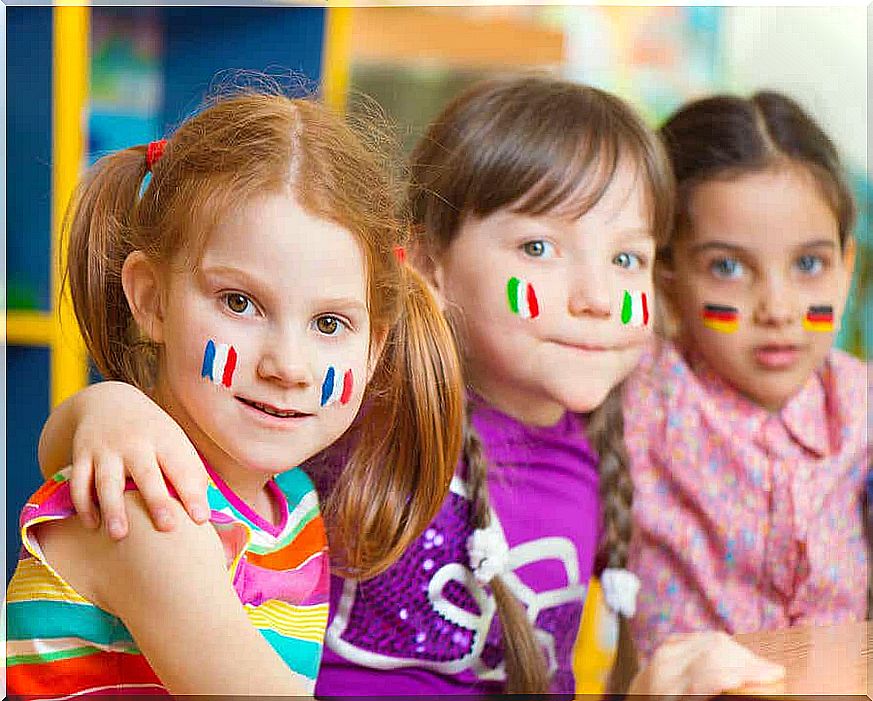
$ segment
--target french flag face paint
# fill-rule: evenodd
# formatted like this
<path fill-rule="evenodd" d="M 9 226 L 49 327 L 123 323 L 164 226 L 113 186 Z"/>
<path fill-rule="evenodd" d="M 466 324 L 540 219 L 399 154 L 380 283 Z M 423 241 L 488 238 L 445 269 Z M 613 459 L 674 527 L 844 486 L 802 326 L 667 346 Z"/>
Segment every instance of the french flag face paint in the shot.
<path fill-rule="evenodd" d="M 525 319 L 531 319 L 536 318 L 539 314 L 539 303 L 534 289 L 531 284 L 522 279 L 511 277 L 507 284 L 507 295 L 510 310 L 515 314 Z"/>
<path fill-rule="evenodd" d="M 206 345 L 201 372 L 201 377 L 206 378 L 215 384 L 230 388 L 237 361 L 237 354 L 233 346 L 226 344 L 216 343 L 211 338 Z"/>
<path fill-rule="evenodd" d="M 633 327 L 640 327 L 647 326 L 649 322 L 649 310 L 647 296 L 645 292 L 624 290 L 621 313 L 621 320 L 624 325 L 629 325 Z"/>
<path fill-rule="evenodd" d="M 321 399 L 321 407 L 328 406 L 337 402 L 343 405 L 347 404 L 351 397 L 353 386 L 353 377 L 351 369 L 347 370 L 340 378 L 338 371 L 332 366 L 328 366 L 322 386 Z"/>
<path fill-rule="evenodd" d="M 834 332 L 834 320 L 833 307 L 830 305 L 818 305 L 816 306 L 810 306 L 804 318 L 803 323 L 804 329 L 808 331 L 825 332 Z"/>
<path fill-rule="evenodd" d="M 725 305 L 705 304 L 702 313 L 702 319 L 705 326 L 714 330 L 724 333 L 732 333 L 736 332 L 738 328 L 739 312 L 737 308 Z"/>

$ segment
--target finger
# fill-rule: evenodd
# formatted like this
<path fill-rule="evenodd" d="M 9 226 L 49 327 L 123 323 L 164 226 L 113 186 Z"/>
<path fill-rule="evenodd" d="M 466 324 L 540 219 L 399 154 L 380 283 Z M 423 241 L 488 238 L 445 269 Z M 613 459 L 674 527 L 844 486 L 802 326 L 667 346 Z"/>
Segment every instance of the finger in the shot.
<path fill-rule="evenodd" d="M 124 466 L 120 456 L 112 454 L 99 458 L 95 466 L 95 481 L 99 505 L 108 534 L 112 539 L 117 540 L 123 539 L 128 533 L 128 524 L 123 498 L 125 482 Z"/>
<path fill-rule="evenodd" d="M 127 459 L 128 472 L 135 483 L 145 502 L 146 507 L 157 530 L 162 531 L 171 531 L 175 525 L 175 521 L 172 515 L 171 504 L 172 498 L 169 493 L 158 463 L 157 457 L 153 451 L 145 449 L 134 452 Z"/>
<path fill-rule="evenodd" d="M 70 481 L 70 492 L 73 505 L 85 528 L 94 529 L 99 526 L 99 511 L 92 497 L 94 472 L 92 455 L 85 453 L 80 453 L 74 456 Z"/>
<path fill-rule="evenodd" d="M 158 455 L 159 465 L 166 479 L 170 481 L 188 513 L 195 522 L 204 524 L 209 518 L 211 513 L 207 498 L 208 477 L 202 461 L 190 442 L 185 437 L 184 442 L 175 442 L 161 450 Z"/>

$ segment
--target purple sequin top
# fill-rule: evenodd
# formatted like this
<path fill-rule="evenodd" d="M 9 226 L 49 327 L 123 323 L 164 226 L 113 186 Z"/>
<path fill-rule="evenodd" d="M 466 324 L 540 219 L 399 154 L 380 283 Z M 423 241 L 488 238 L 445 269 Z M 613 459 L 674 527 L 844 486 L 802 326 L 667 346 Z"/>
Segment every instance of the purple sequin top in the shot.
<path fill-rule="evenodd" d="M 363 583 L 332 577 L 330 616 L 324 653 L 316 687 L 316 695 L 421 695 L 500 693 L 505 681 L 500 627 L 491 593 L 474 582 L 465 545 L 471 532 L 464 469 L 460 464 L 445 503 L 431 525 L 389 570 Z M 492 509 L 510 547 L 509 572 L 502 578 L 527 607 L 553 671 L 553 693 L 573 693 L 572 654 L 597 545 L 599 504 L 597 461 L 584 435 L 582 419 L 568 412 L 555 426 L 543 428 L 524 425 L 473 397 L 471 401 L 472 422 L 481 437 L 489 464 L 489 485 Z"/>

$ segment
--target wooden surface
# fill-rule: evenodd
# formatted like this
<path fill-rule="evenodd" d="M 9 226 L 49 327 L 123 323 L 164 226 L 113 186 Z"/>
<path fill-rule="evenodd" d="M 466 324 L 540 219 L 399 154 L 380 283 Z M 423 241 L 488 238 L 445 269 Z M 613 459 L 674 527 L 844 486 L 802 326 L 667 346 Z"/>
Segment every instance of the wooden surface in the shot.
<path fill-rule="evenodd" d="M 873 680 L 873 627 L 867 622 L 826 627 L 805 627 L 736 636 L 736 640 L 767 659 L 784 665 L 788 671 L 784 682 L 765 688 L 746 688 L 740 693 L 768 697 L 788 694 L 806 697 L 828 695 L 871 696 Z"/>

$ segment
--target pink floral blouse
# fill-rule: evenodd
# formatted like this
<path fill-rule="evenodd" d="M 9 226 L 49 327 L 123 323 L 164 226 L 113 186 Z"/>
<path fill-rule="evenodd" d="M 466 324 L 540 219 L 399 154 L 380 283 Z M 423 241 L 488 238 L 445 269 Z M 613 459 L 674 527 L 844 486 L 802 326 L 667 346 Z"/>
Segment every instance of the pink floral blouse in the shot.
<path fill-rule="evenodd" d="M 634 534 L 628 567 L 639 575 L 642 583 L 633 629 L 639 651 L 645 659 L 669 634 L 716 628 L 731 634 L 806 624 L 824 624 L 863 619 L 866 613 L 867 559 L 860 500 L 871 457 L 867 435 L 867 367 L 843 352 L 832 350 L 823 366 L 779 412 L 771 413 L 739 394 L 699 360 L 688 361 L 671 342 L 660 341 L 645 357 L 625 388 L 625 433 L 634 484 Z"/>

